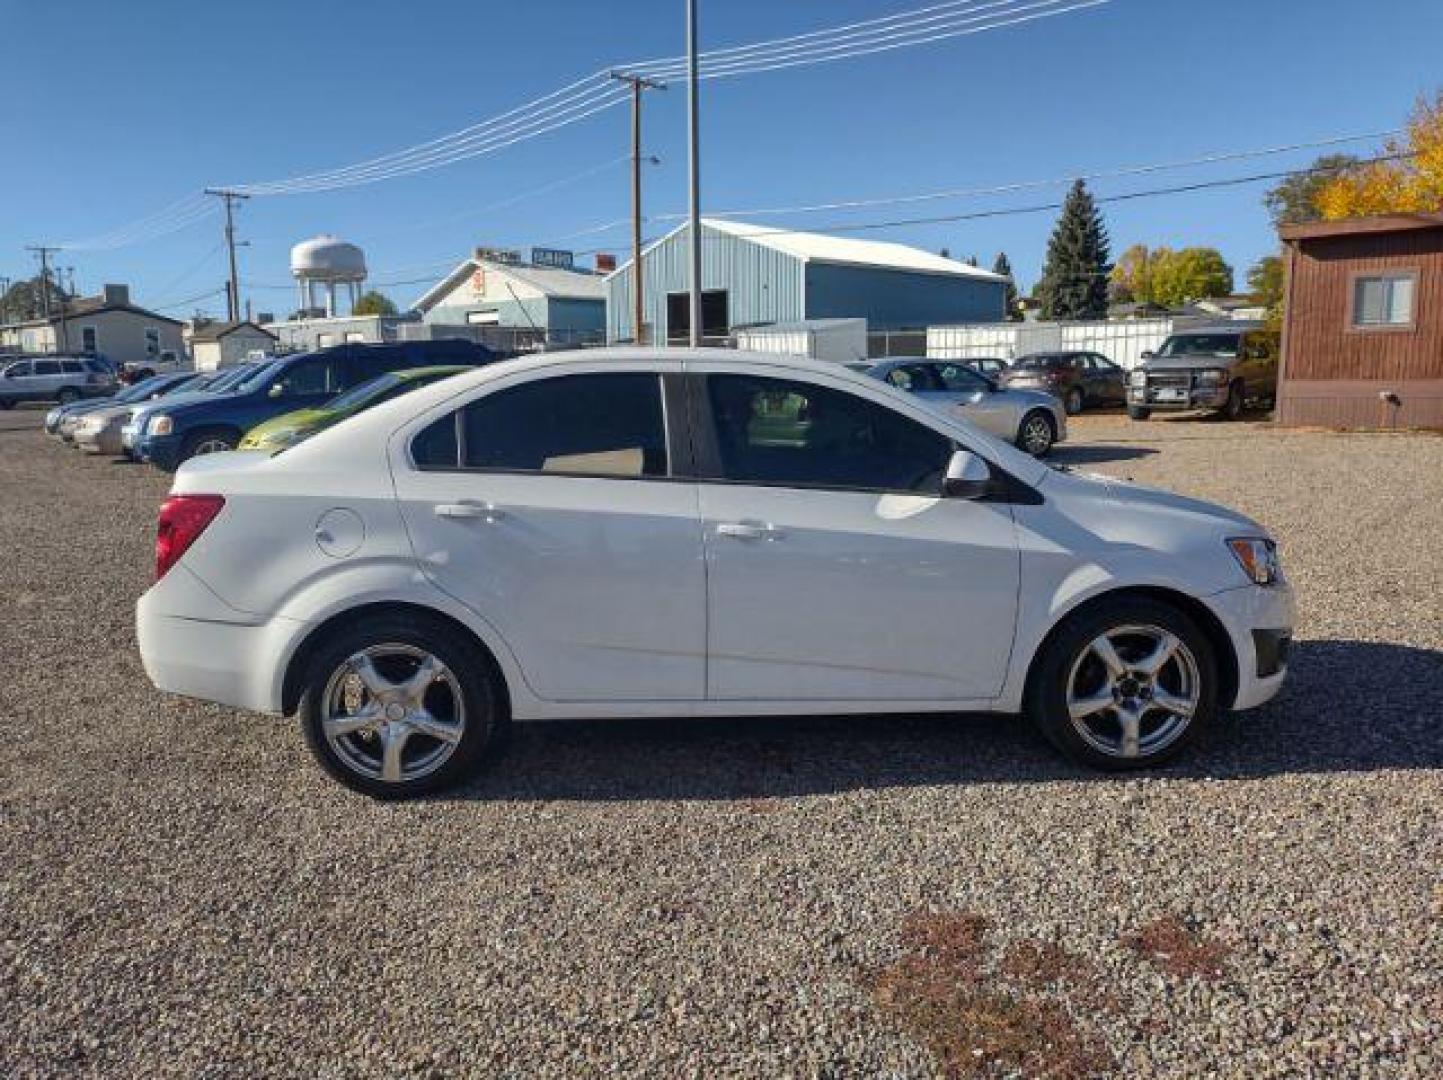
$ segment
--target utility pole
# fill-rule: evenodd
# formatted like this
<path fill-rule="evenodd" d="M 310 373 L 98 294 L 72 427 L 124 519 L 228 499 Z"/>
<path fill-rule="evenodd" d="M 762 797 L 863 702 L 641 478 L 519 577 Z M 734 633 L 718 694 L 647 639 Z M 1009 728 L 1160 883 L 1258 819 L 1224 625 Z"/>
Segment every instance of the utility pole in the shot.
<path fill-rule="evenodd" d="M 642 257 L 642 161 L 641 114 L 642 92 L 648 89 L 665 89 L 664 83 L 628 73 L 612 72 L 610 77 L 631 87 L 632 95 L 632 245 L 633 339 L 638 345 L 643 344 L 644 311 Z"/>
<path fill-rule="evenodd" d="M 701 285 L 702 257 L 700 224 L 698 98 L 697 0 L 687 0 L 688 101 L 689 121 L 689 224 L 690 246 L 690 344 L 694 349 L 702 343 L 702 308 Z"/>
<path fill-rule="evenodd" d="M 48 318 L 51 312 L 50 297 L 50 274 L 49 259 L 51 255 L 58 253 L 61 249 L 53 246 L 37 245 L 27 245 L 26 250 L 35 253 L 41 264 L 41 300 L 43 317 Z"/>
<path fill-rule="evenodd" d="M 221 198 L 224 202 L 226 222 L 225 229 L 225 241 L 228 249 L 229 267 L 230 274 L 227 290 L 227 299 L 228 321 L 233 322 L 238 321 L 241 307 L 240 303 L 233 210 L 236 200 L 250 198 L 247 195 L 227 189 L 207 189 L 203 193 Z"/>

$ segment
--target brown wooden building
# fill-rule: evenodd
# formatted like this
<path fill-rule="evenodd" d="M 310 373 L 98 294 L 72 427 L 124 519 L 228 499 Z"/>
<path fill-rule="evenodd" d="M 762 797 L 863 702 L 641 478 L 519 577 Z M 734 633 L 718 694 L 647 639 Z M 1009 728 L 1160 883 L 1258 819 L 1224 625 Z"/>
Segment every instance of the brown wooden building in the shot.
<path fill-rule="evenodd" d="M 1282 230 L 1287 266 L 1286 307 L 1277 412 L 1280 424 L 1343 427 L 1443 427 L 1443 217 L 1443 213 L 1374 217 L 1291 226 Z"/>

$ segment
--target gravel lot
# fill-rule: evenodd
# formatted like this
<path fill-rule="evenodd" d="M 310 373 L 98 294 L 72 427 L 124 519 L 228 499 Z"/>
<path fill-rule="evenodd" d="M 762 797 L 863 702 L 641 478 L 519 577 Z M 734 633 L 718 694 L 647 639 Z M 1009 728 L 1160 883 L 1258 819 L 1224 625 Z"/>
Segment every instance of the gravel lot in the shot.
<path fill-rule="evenodd" d="M 167 481 L 148 469 L 80 457 L 41 436 L 38 411 L 0 414 L 0 846 L 5 868 L 0 895 L 0 1074 L 24 1075 L 923 1075 L 1046 1070 L 1154 1075 L 1443 1075 L 1443 438 L 1276 432 L 1260 424 L 1083 418 L 1061 460 L 1230 503 L 1277 532 L 1303 608 L 1292 683 L 1281 701 L 1226 723 L 1210 742 L 1173 770 L 1129 780 L 1091 775 L 1061 762 L 1019 720 L 978 717 L 590 723 L 521 727 L 499 766 L 456 797 L 410 805 L 372 804 L 323 779 L 292 725 L 159 695 L 143 676 L 133 638 L 132 603 L 149 583 L 153 514 Z"/>

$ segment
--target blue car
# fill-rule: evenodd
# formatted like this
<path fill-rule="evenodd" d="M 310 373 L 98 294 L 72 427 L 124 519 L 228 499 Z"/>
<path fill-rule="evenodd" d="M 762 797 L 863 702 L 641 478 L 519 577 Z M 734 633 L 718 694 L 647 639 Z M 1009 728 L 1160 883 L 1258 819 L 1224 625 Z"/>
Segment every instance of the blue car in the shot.
<path fill-rule="evenodd" d="M 344 391 L 391 371 L 438 365 L 481 365 L 500 358 L 498 353 L 466 339 L 384 344 L 349 344 L 274 360 L 255 369 L 226 393 L 210 393 L 146 410 L 144 421 L 133 433 L 133 455 L 169 472 L 195 455 L 235 449 L 248 429 L 284 413 L 323 405 Z"/>
<path fill-rule="evenodd" d="M 178 391 L 202 378 L 197 372 L 187 371 L 158 375 L 124 388 L 112 396 L 103 398 L 92 398 L 54 407 L 45 415 L 44 428 L 47 434 L 62 434 L 62 422 L 67 418 L 78 417 L 87 413 L 120 405 L 140 402 Z"/>

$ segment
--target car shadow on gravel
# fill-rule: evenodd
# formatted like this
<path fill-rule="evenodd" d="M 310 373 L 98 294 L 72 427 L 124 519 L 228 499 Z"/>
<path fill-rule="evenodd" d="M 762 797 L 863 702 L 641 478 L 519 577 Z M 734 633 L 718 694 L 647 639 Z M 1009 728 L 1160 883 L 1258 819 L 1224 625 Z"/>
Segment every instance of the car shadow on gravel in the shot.
<path fill-rule="evenodd" d="M 1116 777 L 1076 766 L 1057 755 L 1020 717 L 987 715 L 904 715 L 896 716 L 605 720 L 518 724 L 502 757 L 470 784 L 438 799 L 513 800 L 766 800 L 898 787 L 983 783 L 1104 782 Z M 1276 775 L 1443 767 L 1443 724 L 1437 719 L 1443 686 L 1443 652 L 1389 644 L 1348 641 L 1308 641 L 1295 647 L 1290 683 L 1281 698 L 1257 710 L 1225 717 L 1212 734 L 1173 765 L 1140 775 L 1173 778 L 1256 778 Z"/>
<path fill-rule="evenodd" d="M 1058 446 L 1053 449 L 1046 460 L 1046 464 L 1071 466 L 1133 460 L 1153 456 L 1160 452 L 1156 448 L 1136 445 L 1087 444 Z"/>

